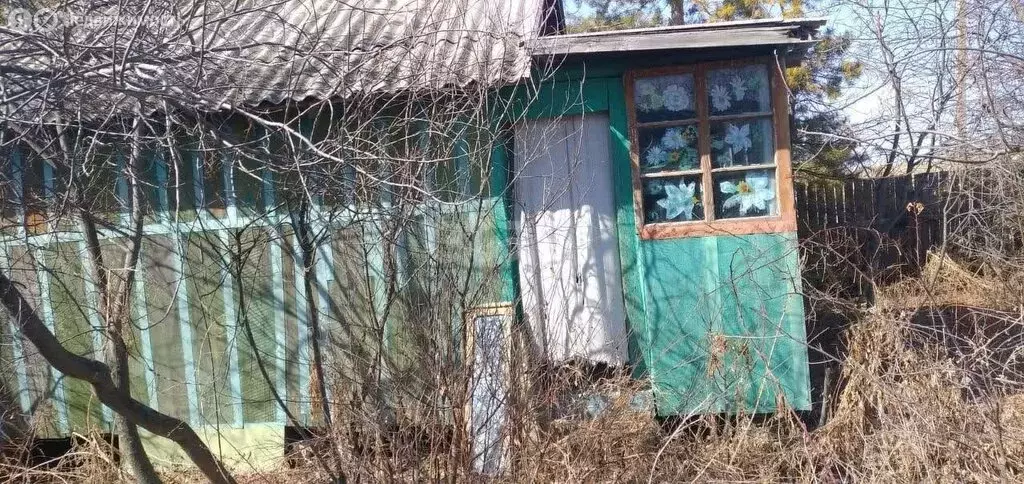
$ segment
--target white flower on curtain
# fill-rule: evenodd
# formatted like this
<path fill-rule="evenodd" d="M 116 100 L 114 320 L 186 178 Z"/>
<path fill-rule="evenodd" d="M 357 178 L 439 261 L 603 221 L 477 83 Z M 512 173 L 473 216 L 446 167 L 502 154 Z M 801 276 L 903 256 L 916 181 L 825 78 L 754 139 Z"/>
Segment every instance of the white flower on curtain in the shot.
<path fill-rule="evenodd" d="M 662 146 L 669 150 L 677 150 L 689 146 L 685 137 L 684 137 L 682 129 L 677 127 L 678 128 L 671 128 L 666 130 L 662 138 Z"/>
<path fill-rule="evenodd" d="M 669 153 L 659 145 L 654 145 L 647 149 L 644 161 L 644 167 L 649 169 L 662 167 L 666 165 L 668 161 Z"/>
<path fill-rule="evenodd" d="M 664 101 L 664 105 L 666 109 L 677 112 L 686 110 L 691 108 L 690 92 L 685 87 L 677 84 L 671 84 L 666 87 L 662 96 Z"/>
<path fill-rule="evenodd" d="M 744 180 L 738 182 L 728 181 L 720 182 L 720 193 L 732 195 L 723 203 L 723 209 L 731 209 L 737 207 L 739 215 L 744 216 L 752 209 L 760 211 L 767 211 L 775 196 L 768 174 L 747 173 Z"/>
<path fill-rule="evenodd" d="M 731 103 L 729 95 L 729 91 L 726 86 L 718 84 L 712 87 L 711 92 L 711 98 L 714 111 L 726 111 L 731 107 Z"/>
<path fill-rule="evenodd" d="M 750 135 L 750 125 L 746 124 L 739 126 L 729 123 L 726 129 L 725 141 L 730 147 L 733 154 L 744 152 L 752 147 L 752 143 Z"/>
<path fill-rule="evenodd" d="M 657 201 L 657 204 L 665 210 L 667 219 L 674 219 L 681 215 L 687 220 L 692 220 L 694 206 L 700 201 L 695 195 L 695 183 L 691 181 L 688 185 L 684 181 L 680 181 L 678 185 L 668 184 L 664 185 L 665 197 Z"/>
<path fill-rule="evenodd" d="M 738 100 L 742 100 L 746 94 L 747 87 L 744 80 L 740 76 L 736 75 L 738 76 L 733 76 L 730 82 L 734 97 Z"/>
<path fill-rule="evenodd" d="M 658 92 L 657 88 L 652 81 L 644 79 L 636 81 L 637 97 L 637 107 L 642 111 L 650 112 L 662 109 L 665 103 L 662 95 Z"/>

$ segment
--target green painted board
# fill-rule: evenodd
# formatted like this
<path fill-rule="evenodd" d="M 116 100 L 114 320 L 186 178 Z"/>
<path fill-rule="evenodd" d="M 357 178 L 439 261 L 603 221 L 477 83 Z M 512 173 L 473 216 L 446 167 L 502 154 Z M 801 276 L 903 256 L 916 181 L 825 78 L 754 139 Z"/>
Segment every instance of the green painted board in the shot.
<path fill-rule="evenodd" d="M 58 339 L 68 350 L 78 355 L 92 357 L 93 341 L 92 328 L 88 320 L 86 311 L 90 310 L 86 302 L 83 268 L 77 242 L 51 245 L 51 250 L 45 251 L 46 265 L 51 268 L 50 279 L 50 301 L 53 312 L 55 332 Z M 64 377 L 64 394 L 67 404 L 68 422 L 71 429 L 81 429 L 102 426 L 102 407 L 93 395 L 91 387 L 86 381 Z"/>
<path fill-rule="evenodd" d="M 271 260 L 270 239 L 268 232 L 252 230 L 244 233 L 242 237 L 241 250 L 231 249 L 238 258 L 236 267 L 242 267 L 241 287 L 235 286 L 236 304 L 244 296 L 245 305 L 239 304 L 235 315 L 239 318 L 238 342 L 239 369 L 243 403 L 243 422 L 272 422 L 276 420 L 276 405 L 270 386 L 276 375 L 275 349 L 276 343 L 274 309 L 274 298 L 272 292 L 273 277 Z M 260 370 L 259 363 L 263 364 L 270 383 Z M 253 337 L 250 341 L 249 331 Z"/>
<path fill-rule="evenodd" d="M 783 400 L 792 408 L 807 409 L 810 405 L 807 355 L 796 240 L 796 233 L 737 236 L 681 238 L 643 242 L 642 257 L 647 290 L 646 299 L 650 337 L 648 356 L 658 413 L 662 415 L 719 412 L 743 412 L 758 413 L 774 411 Z"/>
<path fill-rule="evenodd" d="M 187 240 L 186 258 L 183 270 L 188 293 L 188 298 L 192 339 L 192 353 L 195 364 L 195 379 L 200 409 L 200 422 L 206 424 L 226 424 L 233 421 L 234 411 L 231 402 L 231 393 L 229 389 L 228 330 L 225 320 L 225 312 L 222 288 L 228 273 L 225 267 L 229 254 L 215 231 L 188 234 Z"/>
<path fill-rule="evenodd" d="M 156 375 L 156 389 L 160 411 L 185 420 L 190 421 L 188 401 L 187 397 L 186 374 L 180 329 L 178 323 L 177 304 L 175 298 L 179 277 L 174 271 L 175 264 L 174 259 L 178 257 L 174 252 L 173 243 L 168 237 L 154 236 L 143 239 L 141 264 L 145 268 L 141 273 L 145 279 L 144 284 L 151 348 Z"/>

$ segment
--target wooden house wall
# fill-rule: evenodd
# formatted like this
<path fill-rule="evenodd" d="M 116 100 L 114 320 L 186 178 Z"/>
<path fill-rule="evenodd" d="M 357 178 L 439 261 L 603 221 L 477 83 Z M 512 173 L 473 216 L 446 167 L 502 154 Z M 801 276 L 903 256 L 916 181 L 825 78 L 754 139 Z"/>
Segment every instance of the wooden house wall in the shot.
<path fill-rule="evenodd" d="M 623 76 L 628 69 L 678 65 L 736 57 L 736 52 L 706 52 L 701 55 L 679 55 L 654 58 L 602 59 L 586 65 L 568 61 L 554 74 L 536 73 L 551 80 L 533 90 L 520 92 L 522 114 L 532 118 L 607 112 L 609 117 L 620 263 L 622 268 L 631 362 L 636 376 L 650 379 L 658 413 L 664 415 L 728 412 L 771 412 L 782 402 L 794 409 L 810 408 L 808 365 L 796 231 L 767 234 L 710 236 L 652 240 L 642 239 L 638 233 L 633 202 L 629 128 Z M 751 57 L 764 52 L 750 52 Z"/>
<path fill-rule="evenodd" d="M 567 65 L 533 91 L 521 86 L 502 94 L 513 100 L 524 99 L 517 114 L 535 118 L 603 112 L 608 114 L 617 228 L 631 360 L 637 375 L 651 378 L 659 414 L 773 409 L 780 398 L 796 409 L 809 407 L 806 352 L 795 233 L 640 240 L 634 218 L 628 128 L 623 75 L 627 68 L 648 67 L 622 61 L 609 61 L 582 70 Z M 254 219 L 241 209 L 236 190 L 211 191 L 200 176 L 192 176 L 206 198 L 223 197 L 226 210 L 221 217 L 200 211 L 170 221 L 171 200 L 155 196 L 155 215 L 147 222 L 142 275 L 137 281 L 130 340 L 133 395 L 151 406 L 197 425 L 287 424 L 283 411 L 272 402 L 270 386 L 256 371 L 255 353 L 235 324 L 243 307 L 261 355 L 270 355 L 266 363 L 274 386 L 303 425 L 316 423 L 306 309 L 294 239 L 280 213 L 243 235 L 255 249 L 248 252 L 242 289 L 223 275 L 234 232 Z M 389 269 L 416 267 L 441 254 L 470 296 L 451 309 L 453 327 L 457 327 L 462 311 L 475 305 L 516 300 L 517 267 L 509 251 L 511 241 L 509 185 L 511 180 L 504 148 L 494 150 L 488 195 L 475 206 L 451 210 L 427 205 L 403 234 L 402 253 L 389 253 L 380 242 L 381 216 L 357 223 L 338 222 L 320 253 L 324 261 L 317 274 L 321 287 L 316 302 L 333 351 L 343 357 L 334 367 L 355 373 L 369 337 L 384 322 L 390 343 L 404 345 L 402 327 L 421 311 L 416 293 L 429 295 L 437 278 L 428 276 L 402 281 L 403 291 L 391 300 L 384 293 Z M 0 247 L 0 264 L 11 270 L 59 338 L 83 354 L 94 354 L 103 340 L 96 331 L 99 317 L 66 302 L 91 298 L 94 290 L 81 266 L 84 247 L 72 231 L 54 235 L 6 234 Z M 66 381 L 49 369 L 8 320 L 5 329 L 5 384 L 18 392 L 15 399 L 47 435 L 65 435 L 82 425 L 108 425 L 110 416 L 81 385 Z M 266 178 L 253 205 L 272 206 L 273 183 Z M 104 238 L 104 252 L 112 257 L 124 248 L 115 235 Z M 652 62 L 679 63 L 698 59 L 662 58 Z M 167 183 L 156 161 L 154 182 Z M 194 201 L 181 201 L 186 214 Z"/>
<path fill-rule="evenodd" d="M 295 239 L 284 215 L 237 211 L 238 201 L 226 196 L 224 213 L 184 210 L 173 217 L 167 195 L 158 195 L 145 226 L 141 262 L 132 302 L 132 324 L 127 335 L 133 396 L 148 405 L 197 426 L 241 427 L 255 423 L 293 424 L 275 402 L 270 388 L 276 389 L 303 426 L 319 422 L 302 275 Z M 506 207 L 496 198 L 484 197 L 454 208 L 424 204 L 403 232 L 400 247 L 387 246 L 380 232 L 389 223 L 388 214 L 374 213 L 334 217 L 327 242 L 319 247 L 316 306 L 325 332 L 324 345 L 330 359 L 328 397 L 345 404 L 347 383 L 360 377 L 377 330 L 384 326 L 387 343 L 394 347 L 396 369 L 415 367 L 413 343 L 405 334 L 438 282 L 423 267 L 444 267 L 446 280 L 466 290 L 467 296 L 447 307 L 453 332 L 469 307 L 510 300 L 500 267 L 509 261 L 502 238 Z M 94 286 L 87 275 L 84 243 L 75 231 L 32 234 L 21 228 L 0 235 L 0 270 L 10 273 L 59 339 L 76 353 L 99 358 L 103 339 Z M 86 383 L 63 377 L 50 368 L 4 314 L 1 347 L 4 384 L 39 436 L 58 437 L 94 429 L 110 429 L 111 412 L 99 404 Z M 102 231 L 101 243 L 106 261 L 123 260 L 125 240 L 113 232 Z M 259 371 L 253 346 L 237 321 L 247 319 L 256 348 L 272 381 L 268 382 Z M 232 259 L 242 266 L 242 288 L 228 274 Z M 385 294 L 390 277 L 399 279 L 396 294 Z M 262 196 L 273 195 L 273 186 L 266 180 Z M 4 168 L 22 163 L 13 158 L 5 160 Z M 236 250 L 236 235 L 241 238 L 244 254 Z M 166 185 L 166 171 L 157 181 Z"/>

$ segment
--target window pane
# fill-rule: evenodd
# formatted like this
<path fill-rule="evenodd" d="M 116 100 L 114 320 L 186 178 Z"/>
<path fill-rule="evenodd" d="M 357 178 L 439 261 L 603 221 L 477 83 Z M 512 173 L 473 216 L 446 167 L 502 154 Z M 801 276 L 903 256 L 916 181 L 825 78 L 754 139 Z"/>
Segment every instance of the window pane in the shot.
<path fill-rule="evenodd" d="M 689 176 L 658 178 L 647 178 L 642 180 L 644 216 L 645 223 L 684 222 L 704 219 L 704 212 L 702 203 L 701 174 Z"/>
<path fill-rule="evenodd" d="M 746 217 L 768 216 L 777 214 L 775 170 L 750 170 L 746 171 L 713 174 L 715 213 L 716 219 L 722 219 Z"/>
<path fill-rule="evenodd" d="M 709 71 L 707 85 L 710 110 L 710 115 L 714 116 L 756 112 L 767 112 L 771 110 L 769 77 L 766 65 L 751 65 L 742 67 L 716 70 Z"/>
<path fill-rule="evenodd" d="M 712 159 L 713 168 L 774 163 L 774 136 L 771 118 L 756 118 L 751 120 L 741 121 L 729 121 L 712 123 L 710 127 Z"/>
<path fill-rule="evenodd" d="M 684 126 L 644 129 L 638 129 L 638 140 L 640 152 L 640 166 L 642 171 L 646 173 L 664 171 L 699 169 L 700 165 L 698 150 L 698 131 L 696 123 Z"/>
<path fill-rule="evenodd" d="M 696 117 L 696 106 L 694 94 L 694 79 L 692 74 L 682 74 L 636 79 L 634 87 L 634 103 L 636 110 L 636 118 L 639 123 L 650 122 L 691 119 Z"/>

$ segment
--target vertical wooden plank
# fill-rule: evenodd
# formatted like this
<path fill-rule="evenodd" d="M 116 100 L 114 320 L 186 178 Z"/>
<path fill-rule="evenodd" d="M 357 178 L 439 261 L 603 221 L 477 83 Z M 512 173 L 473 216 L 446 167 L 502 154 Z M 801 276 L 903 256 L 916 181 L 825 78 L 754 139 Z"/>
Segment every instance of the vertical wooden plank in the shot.
<path fill-rule="evenodd" d="M 300 348 L 299 339 L 299 313 L 304 310 L 298 306 L 299 298 L 296 292 L 296 287 L 301 288 L 301 279 L 296 279 L 296 273 L 294 269 L 297 263 L 294 257 L 293 242 L 294 236 L 290 230 L 290 225 L 284 224 L 278 227 L 281 235 L 282 259 L 282 272 L 285 314 L 284 335 L 284 358 L 278 361 L 284 367 L 286 387 L 282 394 L 287 396 L 286 402 L 288 407 L 288 412 L 298 420 L 300 417 L 300 403 L 302 396 L 302 389 L 300 383 L 300 374 L 302 363 L 299 359 Z M 304 425 L 305 421 L 298 424 Z"/>
<path fill-rule="evenodd" d="M 875 194 L 873 181 L 861 179 L 857 181 L 857 187 L 855 191 L 857 194 L 857 204 L 858 206 L 856 210 L 858 218 L 857 222 L 859 227 L 867 228 L 873 226 L 873 214 Z"/>
<path fill-rule="evenodd" d="M 704 215 L 706 222 L 715 220 L 713 179 L 712 172 L 710 122 L 708 121 L 709 113 L 707 90 L 707 80 L 706 69 L 699 67 L 693 72 L 698 122 L 698 149 L 702 174 L 701 184 L 702 200 L 704 207 Z M 640 172 L 638 168 L 633 174 L 639 179 Z M 642 198 L 638 197 L 638 205 L 642 204 Z M 642 224 L 644 215 L 641 214 L 639 220 Z M 632 102 L 633 98 L 627 101 Z"/>
<path fill-rule="evenodd" d="M 15 234 L 19 240 L 23 240 L 25 236 L 26 226 L 26 215 L 24 195 L 24 180 L 25 168 L 23 165 L 22 152 L 16 148 L 11 150 L 11 167 L 12 181 L 14 185 L 15 209 L 15 215 L 18 221 L 18 227 Z"/>
<path fill-rule="evenodd" d="M 796 186 L 796 211 L 798 222 L 798 232 L 801 239 L 809 237 L 813 232 L 810 225 L 810 221 L 808 220 L 810 208 L 808 204 L 808 183 L 802 182 Z"/>
<path fill-rule="evenodd" d="M 808 199 L 812 209 L 810 210 L 812 227 L 814 231 L 820 231 L 826 228 L 825 223 L 826 219 L 825 214 L 825 201 L 822 196 L 820 185 L 809 185 L 809 195 Z"/>
<path fill-rule="evenodd" d="M 264 193 L 264 198 L 268 210 L 270 242 L 271 288 L 273 303 L 273 322 L 275 342 L 274 350 L 275 364 L 275 389 L 282 400 L 287 401 L 288 396 L 286 380 L 286 367 L 285 363 L 287 339 L 285 324 L 285 298 L 282 245 L 284 239 L 280 224 L 280 219 L 278 214 L 273 172 L 269 169 L 263 171 Z M 276 422 L 283 424 L 288 423 L 285 409 L 275 401 L 274 405 Z"/>
<path fill-rule="evenodd" d="M 35 347 L 19 328 L 15 334 L 20 338 L 24 357 L 29 404 L 26 414 L 30 425 L 38 436 L 45 437 L 64 437 L 57 425 L 56 418 L 56 400 L 52 398 L 54 383 L 52 369 Z M 9 245 L 8 263 L 11 268 L 9 274 L 13 282 L 23 288 L 23 294 L 29 304 L 38 314 L 42 313 L 40 287 L 37 275 L 37 261 L 33 256 L 34 248 L 27 244 Z"/>
<path fill-rule="evenodd" d="M 13 317 L 9 317 L 4 310 L 0 309 L 0 313 L 6 315 L 11 337 L 11 344 L 16 381 L 18 386 L 18 399 L 21 411 L 25 414 L 29 413 L 31 409 L 31 403 L 30 392 L 23 339 L 23 333 Z M 0 269 L 13 278 L 13 265 L 10 260 L 9 247 L 6 243 L 0 252 Z"/>
<path fill-rule="evenodd" d="M 231 404 L 233 411 L 232 426 L 241 427 L 243 423 L 243 414 L 241 381 L 238 344 L 241 337 L 236 311 L 237 301 L 235 294 L 234 277 L 229 271 L 236 269 L 230 266 L 234 251 L 233 242 L 228 230 L 222 230 L 217 232 L 224 252 L 222 256 L 230 259 L 224 261 L 227 266 L 222 268 L 225 274 L 221 283 L 221 292 L 224 308 L 224 326 L 226 331 L 228 352 L 228 375 Z M 234 202 L 229 202 L 228 217 L 232 216 L 231 207 Z M 229 196 L 230 201 L 234 197 Z"/>
<path fill-rule="evenodd" d="M 778 184 L 779 213 L 782 218 L 791 221 L 795 220 L 793 201 L 793 179 L 791 153 L 791 142 L 789 90 L 784 77 L 785 59 L 777 57 L 779 63 L 769 65 L 772 88 L 772 100 L 773 122 L 776 140 L 775 158 Z"/>
<path fill-rule="evenodd" d="M 55 324 L 50 292 L 50 270 L 46 265 L 43 249 L 32 249 L 32 256 L 35 262 L 36 274 L 40 297 L 39 303 L 43 321 L 50 333 L 57 334 Z M 69 427 L 67 401 L 65 397 L 65 388 L 64 375 L 54 368 L 50 366 L 50 375 L 54 384 L 53 393 L 54 406 L 56 410 L 57 430 L 62 436 L 69 435 Z M 52 191 L 52 170 L 49 171 L 47 186 L 47 193 Z"/>
<path fill-rule="evenodd" d="M 614 191 L 614 198 L 616 209 L 616 225 L 620 262 L 623 278 L 623 292 L 626 309 L 626 321 L 630 334 L 630 360 L 634 362 L 634 376 L 650 376 L 652 356 L 651 329 L 648 324 L 645 298 L 644 271 L 641 261 L 641 249 L 638 229 L 642 215 L 634 197 L 634 190 L 639 188 L 638 179 L 634 177 L 635 160 L 631 156 L 630 118 L 632 114 L 628 108 L 632 93 L 632 76 L 627 73 L 623 84 L 607 82 L 607 91 Z"/>
<path fill-rule="evenodd" d="M 494 200 L 494 225 L 495 237 L 498 243 L 498 262 L 501 275 L 501 293 L 503 301 L 510 302 L 516 300 L 516 292 L 517 270 L 515 261 L 512 256 L 511 222 L 512 195 L 510 189 L 510 181 L 511 165 L 514 161 L 509 151 L 508 140 L 503 136 L 495 141 L 491 151 L 490 164 L 490 192 Z"/>
<path fill-rule="evenodd" d="M 856 207 L 856 200 L 858 195 L 856 191 L 856 184 L 851 180 L 847 180 L 843 182 L 843 199 L 844 225 L 848 227 L 855 225 L 857 220 Z"/>
<path fill-rule="evenodd" d="M 182 328 L 176 295 L 187 280 L 182 278 L 181 255 L 177 253 L 175 235 L 150 235 L 143 239 L 142 252 L 137 280 L 143 282 L 139 290 L 145 292 L 146 305 L 144 309 L 148 314 L 148 328 L 151 338 L 152 361 L 156 377 L 156 394 L 160 397 L 161 411 L 198 425 L 200 421 L 194 411 L 195 407 L 192 395 L 196 387 L 192 377 L 195 373 L 188 363 L 192 348 L 190 327 Z M 181 395 L 187 395 L 187 404 L 181 400 Z"/>
<path fill-rule="evenodd" d="M 89 357 L 94 351 L 94 330 L 88 316 L 90 311 L 95 311 L 95 307 L 88 303 L 84 273 L 83 255 L 79 250 L 80 245 L 76 242 L 53 243 L 44 254 L 46 258 L 44 265 L 50 275 L 50 304 L 54 313 L 55 335 L 64 347 L 74 354 Z M 73 378 L 64 378 L 64 394 L 68 415 L 69 432 L 80 432 L 103 427 L 104 420 L 101 405 L 94 395 L 91 387 L 87 382 Z"/>
<path fill-rule="evenodd" d="M 22 412 L 26 414 L 31 410 L 31 400 L 26 358 L 21 331 L 13 318 L 8 318 L 9 327 L 12 340 L 12 350 L 18 390 L 18 399 Z M 15 216 L 19 223 L 15 234 L 18 240 L 24 240 L 25 220 L 24 202 L 23 198 L 24 192 L 24 168 L 22 164 L 22 157 L 20 149 L 14 148 L 9 151 L 10 167 L 10 176 L 15 207 Z M 13 270 L 14 265 L 11 259 L 11 245 L 6 242 L 0 251 L 0 268 L 13 279 L 14 275 Z"/>
<path fill-rule="evenodd" d="M 78 250 L 81 255 L 83 271 L 83 280 L 86 304 L 85 309 L 88 321 L 92 329 L 92 357 L 97 361 L 104 361 L 104 326 L 99 313 L 99 297 L 96 282 L 93 278 L 94 262 L 88 251 L 87 245 L 84 239 L 78 243 Z M 103 425 L 109 427 L 112 423 L 112 411 L 107 405 L 102 405 Z"/>
<path fill-rule="evenodd" d="M 820 184 L 816 184 L 814 187 L 815 223 L 817 230 L 823 230 L 827 228 L 827 200 L 824 195 L 824 190 Z"/>
<path fill-rule="evenodd" d="M 43 321 L 52 334 L 57 334 L 56 329 L 50 291 L 50 267 L 47 267 L 45 254 L 42 248 L 32 248 L 31 252 L 35 265 L 36 274 L 40 297 L 39 305 L 41 309 Z M 65 391 L 64 376 L 54 368 L 50 366 L 50 374 L 54 384 L 53 397 L 56 410 L 57 430 L 62 435 L 68 435 L 69 430 L 67 401 L 65 397 Z M 55 183 L 53 166 L 49 162 L 43 161 L 44 198 L 49 202 L 55 201 Z"/>
<path fill-rule="evenodd" d="M 144 376 L 146 387 L 148 406 L 160 411 L 159 399 L 157 389 L 157 377 L 152 347 L 151 328 L 148 313 L 148 303 L 147 299 L 145 275 L 147 271 L 141 263 L 136 269 L 133 292 L 133 311 L 135 315 L 136 325 L 139 329 L 140 341 L 140 354 L 144 368 Z"/>
<path fill-rule="evenodd" d="M 309 326 L 307 306 L 307 299 L 304 288 L 305 272 L 303 265 L 302 253 L 298 237 L 293 235 L 292 240 L 292 251 L 294 278 L 295 313 L 297 324 L 297 356 L 299 417 L 300 421 L 306 424 L 310 424 L 310 367 L 311 361 L 310 353 Z"/>
<path fill-rule="evenodd" d="M 275 359 L 276 341 L 274 318 L 276 302 L 271 294 L 275 276 L 272 271 L 269 256 L 271 244 L 269 232 L 260 230 L 251 230 L 242 234 L 241 247 L 235 252 L 239 259 L 237 268 L 241 271 L 240 284 L 235 285 L 236 303 L 238 307 L 238 328 L 236 332 L 238 340 L 239 370 L 243 414 L 241 420 L 243 426 L 253 423 L 275 422 L 277 404 L 271 393 L 277 388 L 275 372 L 280 362 Z M 259 366 L 261 362 L 264 366 L 262 372 Z"/>
<path fill-rule="evenodd" d="M 883 257 L 880 261 L 879 270 L 885 270 L 898 262 L 900 249 L 898 229 L 900 219 L 905 220 L 906 215 L 905 204 L 900 203 L 902 196 L 900 188 L 905 188 L 901 182 L 906 179 L 890 177 L 882 180 L 885 211 L 883 231 L 888 238 L 886 249 Z"/>

